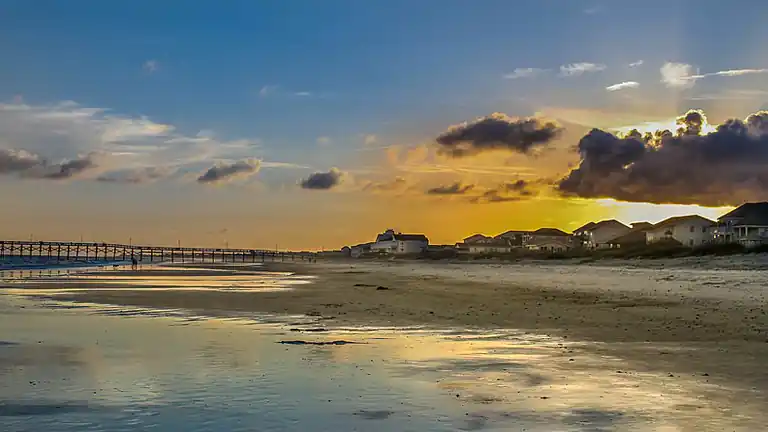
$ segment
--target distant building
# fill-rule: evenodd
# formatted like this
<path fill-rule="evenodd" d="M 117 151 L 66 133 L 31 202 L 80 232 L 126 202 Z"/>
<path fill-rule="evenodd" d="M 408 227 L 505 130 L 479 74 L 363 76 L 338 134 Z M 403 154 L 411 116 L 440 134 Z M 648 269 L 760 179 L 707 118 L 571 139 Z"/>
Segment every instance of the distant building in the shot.
<path fill-rule="evenodd" d="M 468 237 L 464 239 L 463 240 L 462 242 L 466 244 L 482 243 L 489 242 L 494 240 L 494 238 L 481 234 L 475 234 L 473 235 Z"/>
<path fill-rule="evenodd" d="M 685 246 L 692 247 L 710 243 L 714 240 L 714 230 L 715 222 L 698 215 L 688 215 L 669 218 L 656 224 L 651 228 L 646 231 L 647 240 L 648 244 L 666 240 L 674 240 Z"/>
<path fill-rule="evenodd" d="M 550 240 L 568 243 L 572 243 L 572 235 L 565 232 L 559 229 L 553 228 L 541 228 L 532 232 L 531 232 L 524 236 L 523 242 L 525 246 L 535 243 L 540 243 L 545 240 Z"/>
<path fill-rule="evenodd" d="M 726 243 L 739 243 L 748 247 L 755 246 L 768 243 L 768 202 L 756 202 L 754 203 L 746 203 L 718 218 L 717 226 L 715 230 L 715 235 L 716 241 Z"/>
<path fill-rule="evenodd" d="M 564 237 L 562 236 L 557 237 L 551 236 L 542 236 L 538 237 L 535 237 L 529 240 L 526 244 L 526 249 L 533 251 L 552 252 L 550 253 L 564 252 L 572 248 L 573 244 L 569 236 Z"/>
<path fill-rule="evenodd" d="M 466 247 L 465 250 L 471 254 L 482 254 L 505 253 L 510 253 L 513 248 L 508 241 L 501 239 L 492 239 L 489 241 L 474 243 L 465 243 Z"/>
<path fill-rule="evenodd" d="M 627 233 L 619 236 L 607 242 L 609 248 L 626 248 L 644 246 L 647 244 L 647 231 L 653 228 L 653 224 L 646 222 L 631 223 L 632 229 Z"/>
<path fill-rule="evenodd" d="M 371 251 L 380 253 L 396 255 L 418 254 L 427 250 L 429 242 L 426 236 L 419 234 L 406 234 L 398 233 L 390 229 L 378 235 L 376 240 L 371 246 Z"/>
<path fill-rule="evenodd" d="M 610 247 L 609 241 L 628 233 L 633 229 L 616 220 L 612 219 L 598 222 L 597 223 L 591 222 L 575 230 L 574 234 L 583 247 L 590 249 L 597 249 Z"/>
<path fill-rule="evenodd" d="M 350 257 L 354 258 L 358 258 L 371 252 L 371 247 L 373 243 L 365 243 L 356 245 L 350 247 Z"/>
<path fill-rule="evenodd" d="M 510 230 L 496 236 L 495 235 L 495 239 L 505 240 L 509 243 L 511 247 L 516 248 L 520 248 L 524 246 L 525 242 L 530 236 L 531 232 L 530 231 L 514 230 Z"/>

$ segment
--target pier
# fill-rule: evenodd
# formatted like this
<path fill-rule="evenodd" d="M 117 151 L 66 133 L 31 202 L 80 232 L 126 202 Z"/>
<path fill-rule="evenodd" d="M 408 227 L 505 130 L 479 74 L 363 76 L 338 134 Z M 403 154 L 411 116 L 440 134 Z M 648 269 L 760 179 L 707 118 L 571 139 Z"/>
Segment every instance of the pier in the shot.
<path fill-rule="evenodd" d="M 164 262 L 191 262 L 250 263 L 274 261 L 301 261 L 310 262 L 315 260 L 315 254 L 311 252 L 287 252 L 253 249 L 149 246 L 85 242 L 59 242 L 0 240 L 0 262 L 14 258 L 42 260 L 46 259 L 50 262 L 97 261 L 130 261 L 133 256 L 141 263 Z"/>

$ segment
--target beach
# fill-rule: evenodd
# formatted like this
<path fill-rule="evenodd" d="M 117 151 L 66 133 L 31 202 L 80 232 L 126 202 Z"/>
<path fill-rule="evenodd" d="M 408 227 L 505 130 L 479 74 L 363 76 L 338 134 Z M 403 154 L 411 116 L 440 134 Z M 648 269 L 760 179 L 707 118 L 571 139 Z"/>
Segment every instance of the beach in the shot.
<path fill-rule="evenodd" d="M 678 260 L 582 265 L 531 262 L 514 264 L 478 263 L 330 261 L 299 265 L 267 262 L 264 266 L 235 265 L 174 265 L 146 267 L 134 272 L 124 269 L 87 273 L 74 277 L 51 277 L 4 283 L 6 293 L 58 304 L 109 305 L 119 311 L 135 308 L 140 310 L 181 311 L 207 317 L 223 317 L 278 322 L 290 338 L 299 342 L 346 340 L 369 343 L 385 331 L 388 338 L 413 340 L 413 331 L 431 333 L 452 332 L 480 334 L 500 344 L 479 354 L 462 345 L 444 366 L 445 373 L 506 373 L 505 361 L 488 367 L 488 356 L 508 350 L 511 342 L 520 336 L 536 348 L 555 347 L 554 352 L 539 369 L 557 364 L 560 380 L 572 374 L 605 384 L 619 378 L 632 381 L 643 377 L 643 391 L 620 389 L 638 401 L 654 392 L 664 398 L 685 389 L 693 399 L 684 403 L 675 402 L 671 411 L 687 410 L 681 425 L 693 425 L 691 418 L 705 414 L 712 422 L 670 430 L 746 430 L 764 420 L 758 407 L 768 404 L 768 374 L 764 365 L 768 355 L 767 277 L 760 269 L 760 262 L 731 262 L 713 269 L 711 263 Z M 453 342 L 431 340 L 430 348 L 437 354 Z M 578 399 L 578 393 L 566 392 L 558 396 L 557 410 L 566 396 Z M 602 397 L 619 398 L 613 389 L 602 388 Z M 550 385 L 545 387 L 549 394 L 563 393 Z M 493 394 L 505 400 L 509 395 L 497 391 Z M 669 412 L 660 416 L 668 420 L 676 416 Z M 414 362 L 411 351 L 402 358 Z M 648 381 L 658 388 L 648 393 Z M 331 351 L 340 347 L 329 346 L 318 349 Z"/>

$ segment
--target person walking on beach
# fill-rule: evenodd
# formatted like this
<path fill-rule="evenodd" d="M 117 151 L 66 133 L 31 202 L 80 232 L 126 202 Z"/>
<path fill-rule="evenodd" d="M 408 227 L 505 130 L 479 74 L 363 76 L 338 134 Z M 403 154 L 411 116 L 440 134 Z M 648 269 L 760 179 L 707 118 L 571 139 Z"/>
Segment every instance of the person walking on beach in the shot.
<path fill-rule="evenodd" d="M 135 256 L 131 256 L 132 270 L 137 270 L 138 262 Z"/>

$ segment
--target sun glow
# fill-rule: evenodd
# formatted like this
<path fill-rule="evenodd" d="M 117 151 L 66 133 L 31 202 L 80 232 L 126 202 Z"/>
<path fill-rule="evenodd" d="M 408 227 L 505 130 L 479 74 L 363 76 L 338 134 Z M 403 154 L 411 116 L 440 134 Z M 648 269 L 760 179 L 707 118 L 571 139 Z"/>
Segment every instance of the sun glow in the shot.
<path fill-rule="evenodd" d="M 653 122 L 645 122 L 638 124 L 617 127 L 612 130 L 625 134 L 635 129 L 642 133 L 650 132 L 651 133 L 658 131 L 668 130 L 674 133 L 680 126 L 675 118 L 672 119 Z M 702 134 L 707 134 L 715 131 L 717 126 L 706 123 L 702 124 Z"/>
<path fill-rule="evenodd" d="M 622 202 L 611 199 L 599 199 L 595 202 L 602 207 L 607 209 L 611 209 L 616 218 L 627 223 L 645 221 L 656 223 L 670 217 L 696 214 L 709 219 L 715 220 L 722 215 L 733 209 L 733 207 L 706 207 L 695 205 L 661 204 L 639 203 Z"/>

